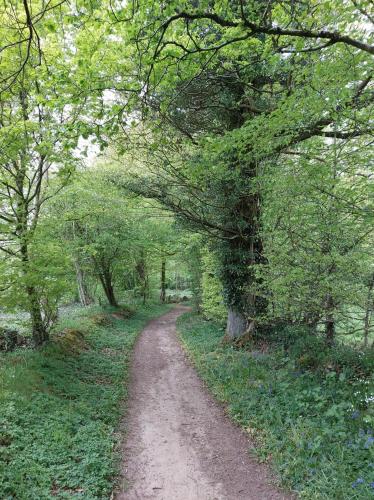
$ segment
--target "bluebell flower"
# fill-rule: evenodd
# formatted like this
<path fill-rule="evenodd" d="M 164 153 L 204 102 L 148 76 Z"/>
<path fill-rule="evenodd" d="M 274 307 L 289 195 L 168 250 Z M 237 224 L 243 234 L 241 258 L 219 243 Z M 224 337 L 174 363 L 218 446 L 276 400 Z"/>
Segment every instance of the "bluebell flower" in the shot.
<path fill-rule="evenodd" d="M 374 489 L 374 482 L 372 482 L 369 484 L 370 488 Z"/>
<path fill-rule="evenodd" d="M 366 449 L 370 447 L 374 442 L 374 437 L 368 437 L 367 441 L 366 441 L 364 446 Z"/>
<path fill-rule="evenodd" d="M 356 410 L 352 412 L 351 417 L 353 419 L 357 419 L 360 415 L 360 411 L 358 410 Z"/>
<path fill-rule="evenodd" d="M 358 484 L 363 484 L 365 482 L 363 478 L 358 478 L 357 480 L 352 483 L 352 488 L 356 488 L 356 486 L 360 485 Z"/>

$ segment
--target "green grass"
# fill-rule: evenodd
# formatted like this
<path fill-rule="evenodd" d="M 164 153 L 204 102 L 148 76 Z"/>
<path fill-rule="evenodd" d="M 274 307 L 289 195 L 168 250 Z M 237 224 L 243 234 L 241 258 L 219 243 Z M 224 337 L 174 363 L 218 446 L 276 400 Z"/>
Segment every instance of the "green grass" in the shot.
<path fill-rule="evenodd" d="M 285 350 L 282 345 L 263 343 L 246 350 L 222 344 L 223 330 L 217 325 L 190 313 L 179 318 L 178 327 L 182 341 L 194 362 L 200 374 L 216 397 L 227 405 L 229 415 L 249 432 L 257 444 L 257 457 L 263 461 L 269 461 L 281 482 L 305 499 L 347 500 L 374 498 L 373 386 L 369 371 L 359 376 L 350 351 L 345 365 L 326 364 L 316 369 L 299 368 L 306 358 L 299 348 Z M 358 373 L 368 365 L 360 361 Z M 317 345 L 308 347 L 312 352 Z M 327 358 L 319 357 L 324 364 Z"/>
<path fill-rule="evenodd" d="M 90 316 L 103 312 L 96 308 L 85 312 L 77 310 L 62 318 L 58 330 L 69 328 L 68 335 L 54 341 L 40 351 L 22 350 L 0 356 L 0 499 L 37 500 L 56 498 L 77 499 L 82 497 L 86 500 L 109 498 L 118 469 L 118 464 L 116 428 L 125 409 L 126 389 L 130 354 L 137 336 L 148 320 L 167 311 L 170 306 L 153 305 L 142 308 L 131 318 L 125 321 L 116 319 L 109 315 L 109 320 L 105 326 L 96 325 Z M 77 334 L 77 329 L 84 333 L 84 341 Z"/>

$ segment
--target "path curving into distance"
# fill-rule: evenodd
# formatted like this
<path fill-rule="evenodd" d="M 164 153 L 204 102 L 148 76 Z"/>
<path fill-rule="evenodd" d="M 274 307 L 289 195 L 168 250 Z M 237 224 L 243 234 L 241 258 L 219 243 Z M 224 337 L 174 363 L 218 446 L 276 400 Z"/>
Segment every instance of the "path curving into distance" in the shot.
<path fill-rule="evenodd" d="M 150 322 L 141 334 L 135 347 L 131 371 L 131 380 L 128 411 L 123 424 L 127 431 L 127 437 L 123 447 L 123 462 L 122 471 L 124 478 L 122 489 L 114 496 L 118 500 L 268 500 L 285 500 L 291 498 L 273 486 L 265 466 L 259 464 L 249 456 L 248 451 L 251 446 L 244 432 L 232 423 L 224 413 L 223 409 L 208 393 L 188 359 L 176 336 L 176 318 L 188 309 L 179 305 L 168 313 Z"/>

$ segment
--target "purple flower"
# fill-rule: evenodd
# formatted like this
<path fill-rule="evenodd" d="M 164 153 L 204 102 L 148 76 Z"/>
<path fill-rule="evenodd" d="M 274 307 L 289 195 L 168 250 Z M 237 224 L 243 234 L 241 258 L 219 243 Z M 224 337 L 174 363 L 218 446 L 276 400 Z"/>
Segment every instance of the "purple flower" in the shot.
<path fill-rule="evenodd" d="M 370 447 L 374 442 L 374 437 L 368 437 L 368 438 L 364 446 L 366 449 Z"/>
<path fill-rule="evenodd" d="M 357 480 L 352 483 L 352 488 L 356 488 L 356 486 L 360 485 L 358 484 L 363 484 L 365 482 L 363 478 L 358 478 Z"/>
<path fill-rule="evenodd" d="M 359 410 L 356 410 L 352 412 L 351 417 L 353 419 L 357 419 L 360 415 L 360 414 Z"/>

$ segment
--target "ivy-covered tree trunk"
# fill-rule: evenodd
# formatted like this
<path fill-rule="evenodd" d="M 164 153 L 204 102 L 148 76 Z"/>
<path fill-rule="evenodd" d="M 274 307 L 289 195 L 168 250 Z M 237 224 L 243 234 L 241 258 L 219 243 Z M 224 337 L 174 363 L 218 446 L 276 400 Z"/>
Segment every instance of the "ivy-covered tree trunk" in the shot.
<path fill-rule="evenodd" d="M 228 309 L 228 316 L 227 321 L 226 334 L 229 339 L 233 339 L 241 336 L 247 332 L 253 332 L 258 324 L 259 320 L 266 312 L 267 306 L 267 302 L 259 293 L 259 288 L 262 286 L 256 275 L 255 266 L 261 260 L 262 250 L 262 246 L 261 239 L 257 238 L 246 240 L 242 240 L 238 238 L 221 243 L 222 261 L 221 278 L 224 288 L 225 299 Z"/>
<path fill-rule="evenodd" d="M 263 251 L 263 245 L 260 232 L 260 219 L 261 201 L 258 189 L 255 185 L 257 172 L 254 164 L 246 169 L 246 176 L 242 190 L 245 194 L 241 196 L 227 214 L 226 224 L 236 236 L 225 239 L 220 245 L 221 279 L 224 289 L 224 294 L 228 312 L 226 334 L 229 339 L 240 337 L 245 333 L 254 331 L 260 319 L 265 315 L 267 308 L 267 300 L 263 297 L 262 284 L 257 275 L 256 266 L 264 262 Z"/>

